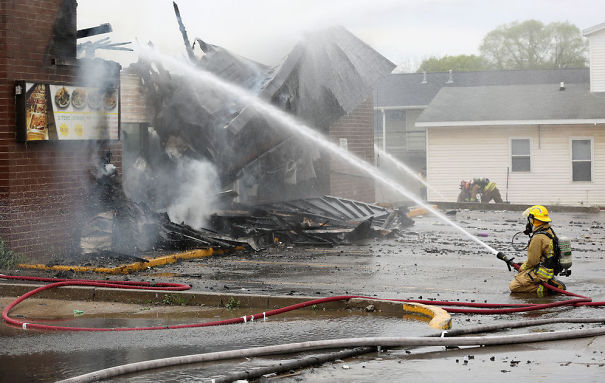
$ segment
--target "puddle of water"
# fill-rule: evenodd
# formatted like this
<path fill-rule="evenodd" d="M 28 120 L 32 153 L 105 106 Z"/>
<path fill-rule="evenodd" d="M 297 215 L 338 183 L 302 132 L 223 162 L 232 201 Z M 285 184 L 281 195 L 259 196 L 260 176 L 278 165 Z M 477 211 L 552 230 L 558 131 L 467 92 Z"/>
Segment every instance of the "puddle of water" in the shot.
<path fill-rule="evenodd" d="M 177 330 L 97 333 L 65 332 L 45 332 L 27 331 L 0 326 L 0 337 L 5 347 L 0 353 L 3 362 L 0 366 L 1 381 L 54 381 L 113 366 L 139 361 L 181 355 L 311 340 L 342 338 L 346 337 L 422 335 L 433 332 L 424 323 L 374 315 L 339 313 L 318 311 L 269 318 L 266 322 L 260 321 L 248 324 Z M 198 372 L 188 369 L 167 370 L 159 379 L 156 371 L 146 375 L 126 378 L 122 381 L 150 382 L 165 381 L 197 381 L 208 372 L 208 366 Z M 127 327 L 151 325 L 157 322 L 150 319 L 79 318 L 73 320 L 78 325 Z"/>

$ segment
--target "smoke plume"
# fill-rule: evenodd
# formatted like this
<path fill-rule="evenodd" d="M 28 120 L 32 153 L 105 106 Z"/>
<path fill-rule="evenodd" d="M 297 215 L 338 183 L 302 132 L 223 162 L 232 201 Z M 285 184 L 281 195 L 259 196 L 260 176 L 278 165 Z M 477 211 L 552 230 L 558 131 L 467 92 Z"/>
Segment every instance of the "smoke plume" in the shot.
<path fill-rule="evenodd" d="M 167 208 L 167 212 L 171 221 L 178 223 L 184 223 L 196 229 L 203 228 L 208 218 L 214 211 L 217 201 L 217 194 L 219 189 L 218 175 L 213 165 L 209 162 L 196 160 L 181 160 L 176 167 L 176 173 L 173 178 L 175 197 L 172 202 Z"/>

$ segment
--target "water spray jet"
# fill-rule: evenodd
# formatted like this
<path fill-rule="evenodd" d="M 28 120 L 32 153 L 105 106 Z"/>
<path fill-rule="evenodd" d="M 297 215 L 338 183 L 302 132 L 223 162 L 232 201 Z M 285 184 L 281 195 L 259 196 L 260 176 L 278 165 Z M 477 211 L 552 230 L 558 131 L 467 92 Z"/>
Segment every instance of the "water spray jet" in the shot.
<path fill-rule="evenodd" d="M 434 208 L 423 201 L 417 196 L 382 172 L 374 166 L 330 141 L 322 134 L 306 125 L 292 116 L 259 98 L 254 94 L 238 86 L 224 80 L 212 73 L 195 66 L 187 60 L 180 60 L 174 57 L 165 55 L 154 48 L 142 45 L 138 45 L 137 49 L 140 56 L 152 61 L 160 61 L 166 68 L 170 68 L 190 78 L 214 89 L 237 98 L 242 103 L 253 107 L 258 111 L 287 129 L 294 134 L 302 137 L 344 160 L 359 170 L 365 173 L 379 182 L 426 209 L 444 222 L 450 225 L 458 231 L 493 254 L 498 254 L 497 250 L 488 245 L 458 225 Z"/>
<path fill-rule="evenodd" d="M 444 195 L 437 190 L 432 187 L 428 182 L 421 177 L 412 169 L 404 163 L 393 156 L 389 153 L 381 149 L 376 145 L 374 145 L 374 149 L 378 154 L 380 156 L 385 158 L 396 166 L 398 169 L 403 171 L 419 182 L 430 190 L 437 194 L 441 198 L 445 199 Z"/>

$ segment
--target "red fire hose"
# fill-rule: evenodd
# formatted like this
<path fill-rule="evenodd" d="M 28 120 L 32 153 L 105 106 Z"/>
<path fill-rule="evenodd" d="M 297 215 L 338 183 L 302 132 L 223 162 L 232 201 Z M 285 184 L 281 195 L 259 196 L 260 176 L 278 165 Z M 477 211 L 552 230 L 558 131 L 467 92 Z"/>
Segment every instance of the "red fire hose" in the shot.
<path fill-rule="evenodd" d="M 298 309 L 318 304 L 355 298 L 370 299 L 375 300 L 379 298 L 353 295 L 335 296 L 316 299 L 277 309 L 251 315 L 223 320 L 209 322 L 181 325 L 146 327 L 122 328 L 95 328 L 54 326 L 24 322 L 8 317 L 9 312 L 18 304 L 30 297 L 42 291 L 63 286 L 90 286 L 112 288 L 153 290 L 174 291 L 188 290 L 191 286 L 174 283 L 156 283 L 128 281 L 107 281 L 95 280 L 42 278 L 0 275 L 4 279 L 54 282 L 37 288 L 12 301 L 3 311 L 2 316 L 7 324 L 28 329 L 54 330 L 61 331 L 125 331 L 158 330 L 215 326 L 242 323 L 260 319 Z M 451 313 L 482 314 L 505 314 L 509 313 L 531 311 L 563 306 L 605 306 L 605 302 L 592 302 L 590 298 L 562 290 L 547 284 L 542 284 L 547 288 L 562 294 L 578 298 L 543 304 L 499 304 L 422 300 L 386 299 L 390 301 L 420 303 L 430 305 L 471 307 L 474 309 L 462 309 L 447 307 L 442 308 Z"/>

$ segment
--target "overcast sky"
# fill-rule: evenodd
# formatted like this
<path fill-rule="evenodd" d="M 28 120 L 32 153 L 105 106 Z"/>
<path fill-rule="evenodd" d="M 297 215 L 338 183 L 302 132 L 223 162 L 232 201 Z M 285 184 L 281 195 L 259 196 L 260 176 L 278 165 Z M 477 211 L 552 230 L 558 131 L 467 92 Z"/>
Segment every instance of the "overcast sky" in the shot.
<path fill-rule="evenodd" d="M 485 34 L 502 24 L 533 19 L 547 23 L 555 21 L 568 21 L 583 29 L 605 22 L 605 0 L 599 0 L 204 0 L 177 0 L 179 8 L 190 38 L 199 37 L 209 43 L 222 46 L 240 55 L 268 64 L 277 64 L 289 51 L 304 31 L 330 25 L 342 25 L 396 64 L 414 70 L 423 59 L 433 56 L 468 54 L 478 54 L 478 47 Z M 152 42 L 164 52 L 179 55 L 184 55 L 184 47 L 172 6 L 172 0 L 78 0 L 78 28 L 84 28 L 110 21 L 115 31 L 108 35 L 114 42 L 131 41 Z M 107 52 L 102 57 L 115 59 L 125 65 L 136 60 L 136 55 Z M 105 36 L 96 36 L 94 40 Z"/>

